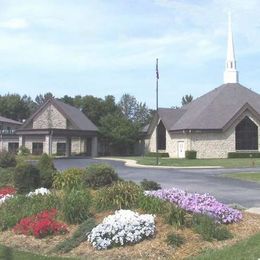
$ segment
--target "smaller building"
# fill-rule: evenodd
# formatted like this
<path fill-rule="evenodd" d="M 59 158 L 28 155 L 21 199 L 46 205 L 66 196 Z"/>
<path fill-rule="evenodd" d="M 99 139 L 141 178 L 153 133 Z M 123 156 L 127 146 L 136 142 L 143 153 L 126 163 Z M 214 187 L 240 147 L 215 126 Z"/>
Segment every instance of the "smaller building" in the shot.
<path fill-rule="evenodd" d="M 66 156 L 76 155 L 97 156 L 97 127 L 78 109 L 70 105 L 64 103 L 56 99 L 51 98 L 38 108 L 34 114 L 18 129 L 15 131 L 18 139 L 19 147 L 23 146 L 29 149 L 32 154 L 37 155 L 44 153 L 51 155 Z"/>
<path fill-rule="evenodd" d="M 1 133 L 0 140 L 0 149 L 1 151 L 5 150 L 11 152 L 15 152 L 18 150 L 19 144 L 19 140 L 18 136 L 15 135 L 15 130 L 19 128 L 22 124 L 21 122 L 17 121 L 7 118 L 0 116 L 0 135 Z"/>

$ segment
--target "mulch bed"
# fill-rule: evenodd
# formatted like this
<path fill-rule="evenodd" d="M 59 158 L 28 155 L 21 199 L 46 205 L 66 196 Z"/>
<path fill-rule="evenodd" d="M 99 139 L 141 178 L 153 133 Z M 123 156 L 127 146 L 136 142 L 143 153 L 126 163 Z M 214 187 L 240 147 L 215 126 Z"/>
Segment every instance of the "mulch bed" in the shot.
<path fill-rule="evenodd" d="M 160 217 L 156 217 L 156 224 L 157 232 L 155 238 L 142 241 L 141 243 L 129 246 L 113 248 L 108 250 L 99 251 L 94 249 L 87 241 L 63 256 L 88 256 L 88 259 L 169 259 L 182 259 L 186 257 L 196 255 L 206 248 L 220 248 L 227 245 L 231 245 L 260 231 L 260 215 L 248 213 L 244 213 L 242 221 L 236 224 L 228 225 L 228 229 L 232 232 L 235 238 L 224 241 L 215 241 L 211 242 L 203 241 L 200 236 L 191 230 L 186 228 L 177 230 L 172 226 L 165 224 Z M 69 238 L 75 230 L 77 226 L 70 226 L 68 234 L 44 238 L 45 239 L 37 239 L 31 236 L 17 235 L 11 231 L 7 231 L 0 233 L 0 243 L 21 250 L 42 254 L 46 254 L 60 242 Z M 168 234 L 174 231 L 182 235 L 186 241 L 181 247 L 175 249 L 167 245 L 165 241 Z M 112 212 L 108 212 L 97 215 L 97 222 L 101 222 L 104 216 L 108 215 Z"/>

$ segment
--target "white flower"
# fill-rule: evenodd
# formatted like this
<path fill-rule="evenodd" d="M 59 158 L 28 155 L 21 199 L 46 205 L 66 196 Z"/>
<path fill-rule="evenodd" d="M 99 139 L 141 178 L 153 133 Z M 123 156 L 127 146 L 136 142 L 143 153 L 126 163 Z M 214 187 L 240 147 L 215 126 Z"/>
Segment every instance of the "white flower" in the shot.
<path fill-rule="evenodd" d="M 155 231 L 155 216 L 147 214 L 140 215 L 137 213 L 130 210 L 120 210 L 116 211 L 114 215 L 109 215 L 108 217 L 104 218 L 103 222 L 94 228 L 92 230 L 88 235 L 88 240 L 97 250 L 106 249 L 114 245 L 123 245 L 127 243 L 136 243 L 146 238 L 154 235 Z"/>
<path fill-rule="evenodd" d="M 3 203 L 7 200 L 14 197 L 13 195 L 8 194 L 4 196 L 0 199 L 0 205 Z"/>
<path fill-rule="evenodd" d="M 40 195 L 38 194 L 42 195 L 46 195 L 50 193 L 51 192 L 47 189 L 42 187 L 37 189 L 36 190 L 27 194 L 28 198 L 29 197 L 36 195 Z"/>

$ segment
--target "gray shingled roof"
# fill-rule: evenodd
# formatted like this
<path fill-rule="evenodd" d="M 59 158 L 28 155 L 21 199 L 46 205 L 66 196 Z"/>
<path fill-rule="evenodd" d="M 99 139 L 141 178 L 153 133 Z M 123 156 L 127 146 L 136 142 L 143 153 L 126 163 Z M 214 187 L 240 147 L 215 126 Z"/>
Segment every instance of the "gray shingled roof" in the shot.
<path fill-rule="evenodd" d="M 56 99 L 53 99 L 54 103 L 58 105 L 58 106 L 65 114 L 71 121 L 73 121 L 76 126 L 77 127 L 81 130 L 93 131 L 97 131 L 98 130 L 94 123 L 87 118 L 84 113 L 77 108 L 74 107 L 70 105 L 60 101 Z"/>
<path fill-rule="evenodd" d="M 21 122 L 10 119 L 2 116 L 0 116 L 0 122 L 14 124 L 19 125 L 23 124 Z"/>
<path fill-rule="evenodd" d="M 224 84 L 219 87 L 196 99 L 190 103 L 184 106 L 180 109 L 159 109 L 159 115 L 165 126 L 168 131 L 193 130 L 220 130 L 224 128 L 241 109 L 247 104 L 253 109 L 254 109 L 260 120 L 260 95 L 237 83 L 227 83 L 229 84 Z"/>
<path fill-rule="evenodd" d="M 89 120 L 82 111 L 68 104 L 66 104 L 56 99 L 52 98 L 48 100 L 45 103 L 39 107 L 22 126 L 21 129 L 25 129 L 37 114 L 44 109 L 47 104 L 51 103 L 76 127 L 74 128 L 78 130 L 91 131 L 96 131 L 98 130 L 94 123 Z"/>

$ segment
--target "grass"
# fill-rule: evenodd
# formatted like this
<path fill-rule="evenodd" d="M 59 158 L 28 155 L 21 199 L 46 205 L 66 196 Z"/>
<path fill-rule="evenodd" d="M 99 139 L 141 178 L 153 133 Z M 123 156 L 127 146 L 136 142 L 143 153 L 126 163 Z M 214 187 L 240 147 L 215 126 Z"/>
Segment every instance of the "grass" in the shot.
<path fill-rule="evenodd" d="M 226 177 L 242 180 L 250 181 L 255 182 L 260 182 L 260 172 L 253 172 L 249 173 L 235 173 L 225 174 L 222 176 Z"/>
<path fill-rule="evenodd" d="M 208 250 L 206 251 L 202 254 L 196 257 L 191 258 L 189 259 L 196 260 L 220 260 L 218 259 L 225 260 L 245 260 L 243 259 L 251 260 L 255 260 L 260 258 L 260 233 L 257 233 L 257 234 L 232 246 L 224 247 L 223 249 L 215 250 Z"/>
<path fill-rule="evenodd" d="M 246 158 L 240 159 L 242 158 L 234 159 L 193 159 L 195 160 L 189 159 L 183 159 L 163 158 L 159 158 L 159 165 L 164 166 L 190 167 L 193 166 L 220 166 L 226 168 L 249 167 L 260 166 L 260 158 Z M 131 159 L 136 160 L 138 164 L 149 165 L 156 165 L 156 158 L 154 157 L 127 157 L 127 159 Z"/>
<path fill-rule="evenodd" d="M 9 260 L 59 260 L 63 259 L 72 260 L 76 260 L 76 258 L 65 258 L 53 256 L 44 256 L 31 253 L 27 252 L 18 251 L 8 247 L 1 245 L 0 246 L 0 259 Z"/>

